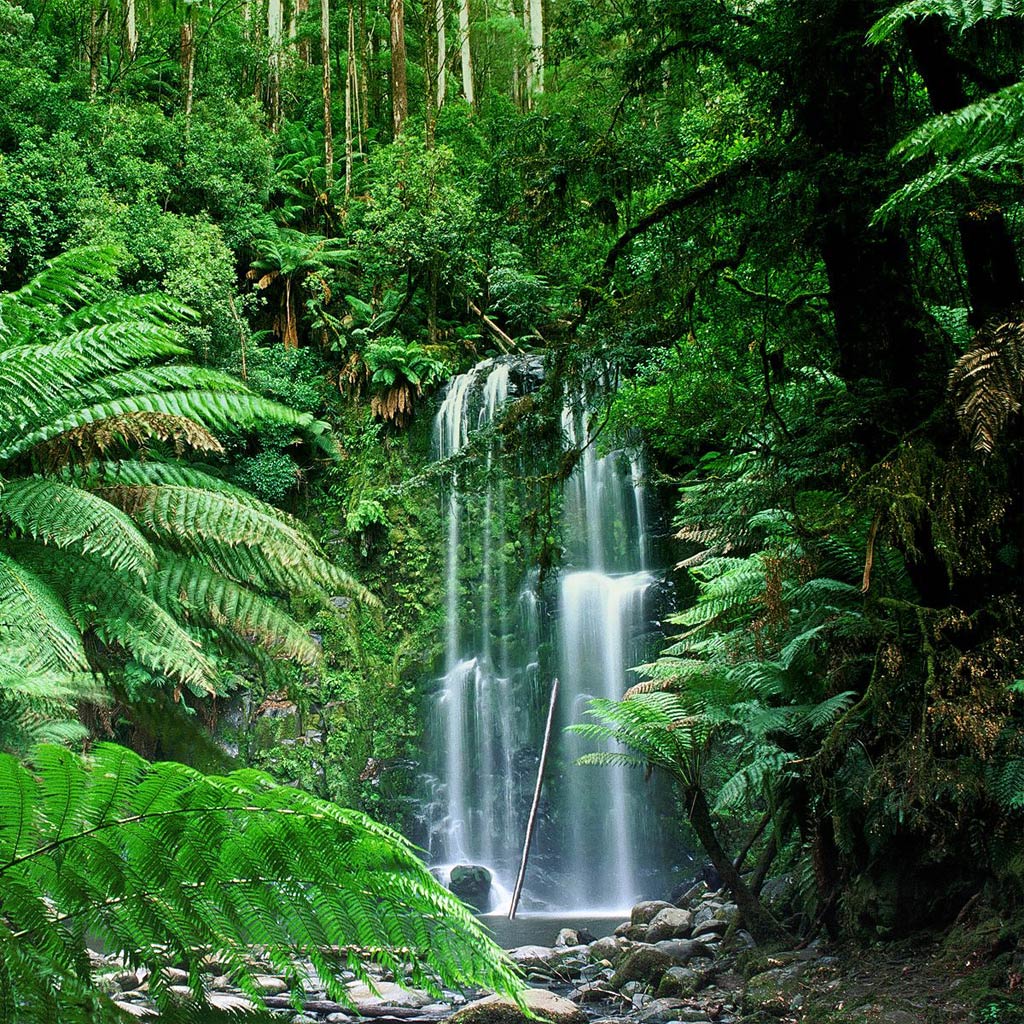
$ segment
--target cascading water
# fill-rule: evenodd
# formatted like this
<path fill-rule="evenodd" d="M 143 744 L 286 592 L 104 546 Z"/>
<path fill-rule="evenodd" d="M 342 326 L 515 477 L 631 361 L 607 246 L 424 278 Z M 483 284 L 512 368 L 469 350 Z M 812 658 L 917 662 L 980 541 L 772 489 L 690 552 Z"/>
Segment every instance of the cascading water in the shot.
<path fill-rule="evenodd" d="M 551 675 L 561 678 L 558 723 L 523 906 L 565 910 L 622 909 L 640 895 L 660 892 L 663 844 L 641 774 L 627 769 L 582 767 L 572 762 L 595 744 L 563 733 L 564 727 L 582 720 L 589 697 L 620 698 L 629 684 L 626 671 L 646 658 L 645 635 L 651 630 L 649 600 L 657 579 L 648 569 L 647 513 L 641 461 L 622 452 L 597 455 L 585 400 L 566 401 L 561 426 L 566 444 L 582 450 L 579 465 L 566 484 L 561 519 L 564 564 L 556 586 L 538 587 L 537 573 L 526 571 L 506 530 L 506 506 L 518 496 L 498 437 L 488 430 L 509 400 L 530 390 L 540 376 L 539 360 L 505 358 L 485 362 L 451 381 L 434 425 L 437 459 L 451 460 L 445 505 L 445 671 L 432 704 L 427 729 L 430 797 L 424 814 L 427 852 L 435 864 L 471 863 L 488 866 L 497 881 L 498 903 L 514 877 L 530 802 Z M 468 478 L 470 464 L 485 467 L 484 477 Z M 464 451 L 475 436 L 476 451 Z"/>

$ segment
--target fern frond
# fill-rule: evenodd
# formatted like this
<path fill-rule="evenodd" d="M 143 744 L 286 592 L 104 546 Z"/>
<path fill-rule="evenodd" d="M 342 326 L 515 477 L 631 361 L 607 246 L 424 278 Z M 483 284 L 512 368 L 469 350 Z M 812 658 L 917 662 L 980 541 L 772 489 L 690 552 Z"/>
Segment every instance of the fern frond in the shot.
<path fill-rule="evenodd" d="M 88 665 L 79 631 L 56 593 L 39 577 L 6 553 L 0 552 L 0 632 L 7 650 L 17 651 L 25 663 L 52 671 L 85 671 Z"/>
<path fill-rule="evenodd" d="M 103 420 L 141 413 L 158 413 L 193 420 L 212 431 L 234 432 L 261 424 L 274 423 L 308 433 L 322 448 L 327 428 L 307 413 L 299 413 L 279 403 L 253 395 L 241 393 L 186 391 L 168 392 L 126 396 L 84 407 L 32 430 L 19 437 L 8 430 L 0 431 L 0 460 L 7 460 L 59 435 Z"/>
<path fill-rule="evenodd" d="M 315 665 L 321 658 L 320 648 L 295 621 L 272 602 L 233 582 L 205 568 L 194 560 L 183 559 L 162 551 L 160 569 L 151 581 L 149 593 L 161 606 L 187 621 L 219 631 L 228 631 L 262 647 L 273 657 L 290 659 L 305 665 Z"/>
<path fill-rule="evenodd" d="M 1012 322 L 979 331 L 970 349 L 958 360 L 949 376 L 949 391 L 956 405 L 956 414 L 975 451 L 988 454 L 994 450 L 999 436 L 1009 418 L 1020 411 L 1024 394 L 1024 324 Z"/>
<path fill-rule="evenodd" d="M 101 498 L 79 488 L 41 477 L 35 476 L 9 482 L 0 495 L 0 515 L 23 535 L 55 548 L 75 550 L 104 559 L 114 570 L 124 570 L 144 578 L 156 560 L 151 547 L 128 516 Z"/>
<path fill-rule="evenodd" d="M 867 38 L 870 43 L 877 44 L 885 40 L 908 20 L 936 16 L 945 18 L 962 32 L 981 21 L 1024 16 L 1024 2 L 1020 0 L 909 0 L 886 14 L 870 28 Z"/>
<path fill-rule="evenodd" d="M 465 907 L 435 881 L 401 836 L 361 815 L 323 802 L 249 770 L 210 778 L 177 764 L 149 764 L 123 748 L 100 744 L 88 762 L 62 749 L 42 748 L 34 755 L 31 773 L 11 757 L 0 757 L 0 799 L 6 828 L 0 829 L 0 891 L 5 911 L 0 936 L 0 964 L 21 1022 L 95 1020 L 75 1004 L 87 992 L 96 1014 L 111 1013 L 110 1000 L 97 994 L 83 943 L 87 933 L 150 971 L 150 997 L 169 1012 L 171 995 L 158 970 L 167 963 L 185 963 L 197 995 L 202 995 L 200 962 L 208 952 L 223 960 L 253 1001 L 262 1003 L 247 954 L 254 944 L 279 973 L 301 984 L 306 955 L 333 999 L 346 999 L 341 970 L 349 967 L 366 980 L 368 963 L 411 974 L 412 982 L 436 992 L 440 986 L 481 986 L 516 996 L 522 987 L 518 974 Z M 358 948 L 340 959 L 336 949 Z"/>

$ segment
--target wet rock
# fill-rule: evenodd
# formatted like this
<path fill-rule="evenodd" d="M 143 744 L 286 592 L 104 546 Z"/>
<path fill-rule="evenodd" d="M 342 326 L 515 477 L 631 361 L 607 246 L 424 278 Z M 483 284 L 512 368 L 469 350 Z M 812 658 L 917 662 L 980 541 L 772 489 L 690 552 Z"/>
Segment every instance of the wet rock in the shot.
<path fill-rule="evenodd" d="M 490 996 L 483 999 L 472 1002 L 455 1013 L 449 1020 L 454 1024 L 533 1024 L 512 1000 L 498 996 Z M 586 1016 L 579 1006 L 567 999 L 545 990 L 529 989 L 523 993 L 523 1001 L 533 1013 L 550 1021 L 554 1024 L 586 1024 Z"/>
<path fill-rule="evenodd" d="M 659 984 L 656 995 L 659 999 L 672 997 L 685 998 L 693 995 L 705 985 L 707 980 L 707 973 L 693 968 L 678 966 L 673 966 L 666 971 Z"/>
<path fill-rule="evenodd" d="M 238 1012 L 255 1010 L 256 1006 L 251 1000 L 242 995 L 235 993 L 215 992 L 207 995 L 207 1001 L 210 1006 L 220 1011 L 231 1011 Z"/>
<path fill-rule="evenodd" d="M 574 929 L 566 928 L 562 928 L 557 935 L 554 944 L 555 947 L 565 947 L 580 945 L 578 932 Z"/>
<path fill-rule="evenodd" d="M 636 981 L 656 986 L 664 974 L 676 962 L 668 952 L 646 945 L 629 950 L 623 958 L 611 979 L 611 987 L 621 990 L 626 983 Z"/>
<path fill-rule="evenodd" d="M 672 908 L 672 904 L 665 901 L 657 900 L 640 902 L 633 907 L 630 916 L 630 925 L 641 925 L 650 924 L 652 921 L 661 910 Z"/>
<path fill-rule="evenodd" d="M 638 925 L 629 924 L 621 933 L 621 937 L 634 942 L 644 942 L 648 940 L 649 925 L 644 924 Z M 619 934 L 617 929 L 615 934 Z"/>
<path fill-rule="evenodd" d="M 597 982 L 586 982 L 568 993 L 567 998 L 575 1003 L 584 1004 L 604 1001 L 611 997 L 614 993 L 606 984 Z"/>
<path fill-rule="evenodd" d="M 457 865 L 450 870 L 448 886 L 453 893 L 468 904 L 481 911 L 489 910 L 492 881 L 492 875 L 488 869 L 480 865 Z"/>
<path fill-rule="evenodd" d="M 696 957 L 713 958 L 713 951 L 704 943 L 698 940 L 688 939 L 675 939 L 658 942 L 653 948 L 669 957 L 674 964 L 686 965 L 692 959 Z"/>
<path fill-rule="evenodd" d="M 726 921 L 713 919 L 705 921 L 693 928 L 692 933 L 692 938 L 712 937 L 713 936 L 719 937 L 724 935 L 728 930 L 730 926 Z"/>
<path fill-rule="evenodd" d="M 527 969 L 539 967 L 547 967 L 549 962 L 556 957 L 559 952 L 553 948 L 534 945 L 526 945 L 509 950 L 508 955 L 515 963 Z"/>
<path fill-rule="evenodd" d="M 771 969 L 754 976 L 748 980 L 743 996 L 742 1005 L 745 1012 L 759 1012 L 781 1017 L 788 1013 L 793 999 L 801 991 L 799 981 L 804 966 L 801 962 Z"/>
<path fill-rule="evenodd" d="M 591 960 L 598 961 L 605 960 L 614 965 L 622 953 L 625 947 L 626 940 L 612 936 L 608 936 L 591 943 L 588 949 L 588 954 Z"/>
<path fill-rule="evenodd" d="M 667 1024 L 671 1021 L 692 1022 L 707 1020 L 707 1015 L 705 1011 L 694 1007 L 682 999 L 674 998 L 659 998 L 648 1004 L 639 1015 L 639 1021 L 643 1024 Z"/>
<path fill-rule="evenodd" d="M 253 979 L 256 986 L 262 994 L 271 996 L 283 994 L 289 990 L 289 984 L 283 979 L 274 975 L 256 974 Z"/>
<path fill-rule="evenodd" d="M 658 912 L 650 922 L 647 930 L 646 941 L 654 943 L 667 939 L 687 938 L 693 928 L 694 916 L 691 911 L 670 907 L 665 907 Z"/>
<path fill-rule="evenodd" d="M 378 981 L 372 987 L 360 982 L 350 983 L 347 987 L 348 994 L 359 1009 L 389 1006 L 416 1009 L 422 1008 L 432 1002 L 434 998 L 423 991 L 405 988 L 392 982 Z"/>

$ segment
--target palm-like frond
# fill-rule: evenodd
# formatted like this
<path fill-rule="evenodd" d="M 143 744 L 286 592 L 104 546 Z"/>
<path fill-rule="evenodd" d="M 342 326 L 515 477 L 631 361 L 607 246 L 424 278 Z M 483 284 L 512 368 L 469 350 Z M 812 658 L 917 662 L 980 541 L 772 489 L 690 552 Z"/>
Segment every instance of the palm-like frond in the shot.
<path fill-rule="evenodd" d="M 128 516 L 103 499 L 80 488 L 38 476 L 9 481 L 0 496 L 0 516 L 24 536 L 61 549 L 70 549 L 102 558 L 115 570 L 123 570 L 144 578 L 156 562 L 151 547 Z"/>
<path fill-rule="evenodd" d="M 4 552 L 0 552 L 0 633 L 8 650 L 18 651 L 25 663 L 52 671 L 85 671 L 88 666 L 80 632 L 60 598 L 41 578 Z"/>
<path fill-rule="evenodd" d="M 975 451 L 987 454 L 993 451 L 1003 427 L 1011 416 L 1020 412 L 1024 396 L 1024 324 L 1012 322 L 979 331 L 970 348 L 957 362 L 949 376 L 949 391 L 956 405 L 956 414 Z"/>
<path fill-rule="evenodd" d="M 981 21 L 1024 16 L 1024 0 L 910 0 L 899 5 L 879 19 L 868 32 L 868 40 L 872 43 L 881 43 L 908 20 L 936 16 L 944 18 L 963 32 Z"/>
<path fill-rule="evenodd" d="M 262 647 L 273 657 L 290 659 L 305 665 L 314 665 L 322 653 L 307 632 L 273 602 L 205 567 L 199 561 L 175 557 L 171 552 L 161 552 L 161 567 L 150 583 L 149 594 L 163 607 L 172 611 L 175 617 L 218 631 L 226 631 Z"/>
<path fill-rule="evenodd" d="M 209 778 L 178 764 L 148 764 L 123 748 L 100 744 L 88 762 L 56 746 L 37 749 L 30 772 L 13 758 L 0 755 L 0 799 L 6 828 L 0 829 L 0 889 L 5 911 L 0 937 L 0 966 L 7 998 L 0 1003 L 0 1019 L 15 1019 L 2 1008 L 17 1006 L 19 1022 L 90 1020 L 89 1014 L 113 1009 L 108 999 L 97 997 L 83 943 L 87 933 L 99 938 L 109 950 L 123 951 L 130 964 L 152 969 L 150 995 L 164 1007 L 171 999 L 158 968 L 173 961 L 186 964 L 195 997 L 202 999 L 201 959 L 209 953 L 223 961 L 254 1000 L 261 1000 L 245 954 L 255 944 L 280 973 L 301 983 L 305 954 L 334 999 L 346 998 L 340 970 L 349 967 L 366 976 L 362 964 L 376 962 L 398 971 L 408 963 L 414 981 L 436 992 L 439 984 L 475 985 L 514 994 L 522 987 L 516 972 L 462 904 L 434 881 L 404 838 L 362 816 L 273 783 L 260 773 L 247 771 Z M 85 1009 L 75 1001 L 84 990 L 102 1005 Z"/>

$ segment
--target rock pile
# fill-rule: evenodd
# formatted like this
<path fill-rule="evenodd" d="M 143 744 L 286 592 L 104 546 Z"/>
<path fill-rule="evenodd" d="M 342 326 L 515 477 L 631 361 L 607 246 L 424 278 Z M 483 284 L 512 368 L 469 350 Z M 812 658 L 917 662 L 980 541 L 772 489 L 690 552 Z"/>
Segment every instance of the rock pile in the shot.
<path fill-rule="evenodd" d="M 784 1018 L 800 1010 L 801 977 L 826 960 L 816 949 L 764 958 L 747 981 L 737 965 L 738 957 L 750 962 L 755 941 L 740 925 L 737 908 L 723 893 L 709 893 L 701 884 L 674 905 L 660 900 L 639 903 L 612 935 L 596 939 L 591 934 L 566 928 L 559 931 L 552 946 L 521 946 L 508 952 L 531 986 L 525 1001 L 536 1014 L 557 1024 L 610 1024 L 614 1021 L 648 1024 L 738 1024 L 750 1014 Z M 510 1001 L 481 993 L 443 992 L 440 1000 L 408 986 L 408 982 L 372 966 L 373 988 L 357 981 L 353 973 L 344 974 L 352 1006 L 330 1000 L 311 968 L 297 1012 L 286 979 L 269 971 L 256 976 L 265 1004 L 289 1024 L 338 1023 L 366 1020 L 381 1024 L 433 1024 L 450 1019 L 452 1024 L 524 1024 L 529 1019 Z M 155 981 L 114 961 L 103 961 L 100 970 L 106 986 L 126 1010 L 139 1017 L 153 1014 L 149 991 Z M 224 1010 L 252 1008 L 249 997 L 232 984 L 219 965 L 211 962 L 202 983 L 209 1004 Z M 183 1000 L 192 998 L 186 972 L 169 970 L 158 981 Z"/>

